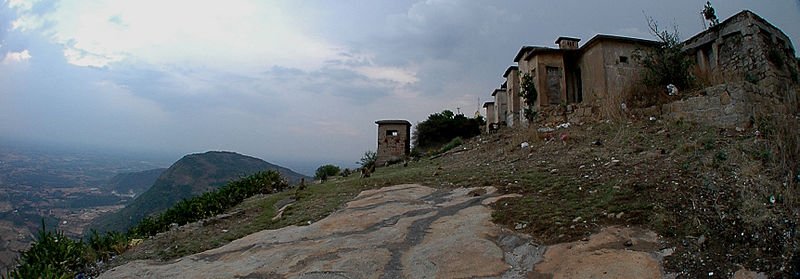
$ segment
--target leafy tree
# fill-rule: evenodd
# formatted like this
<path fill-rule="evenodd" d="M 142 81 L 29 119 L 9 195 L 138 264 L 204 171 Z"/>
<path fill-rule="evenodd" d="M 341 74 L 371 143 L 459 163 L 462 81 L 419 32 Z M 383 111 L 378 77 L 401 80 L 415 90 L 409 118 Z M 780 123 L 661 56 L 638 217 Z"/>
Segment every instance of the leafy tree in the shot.
<path fill-rule="evenodd" d="M 426 150 L 435 149 L 448 143 L 456 137 L 460 137 L 466 139 L 479 135 L 481 130 L 480 127 L 485 125 L 485 120 L 480 115 L 470 119 L 462 114 L 455 114 L 451 111 L 445 110 L 440 113 L 431 114 L 426 120 L 421 122 L 416 125 L 413 135 L 413 141 L 416 148 L 420 148 Z"/>
<path fill-rule="evenodd" d="M 329 164 L 328 164 L 318 167 L 315 173 L 315 179 L 318 179 L 323 181 L 327 180 L 328 177 L 337 176 L 340 172 L 340 168 L 337 166 Z"/>
<path fill-rule="evenodd" d="M 526 73 L 521 76 L 520 92 L 520 96 L 524 98 L 524 100 L 526 107 L 523 111 L 524 116 L 527 120 L 531 121 L 536 117 L 535 104 L 538 97 L 538 93 L 536 90 L 532 75 L 530 73 Z"/>
<path fill-rule="evenodd" d="M 661 29 L 656 21 L 650 17 L 646 17 L 650 33 L 657 37 L 661 44 L 656 48 L 636 51 L 633 56 L 645 69 L 643 77 L 643 82 L 649 86 L 657 86 L 664 89 L 668 84 L 672 84 L 681 89 L 689 88 L 692 84 L 693 78 L 689 70 L 693 63 L 692 59 L 682 51 L 680 38 L 676 25 L 670 33 L 670 31 Z"/>

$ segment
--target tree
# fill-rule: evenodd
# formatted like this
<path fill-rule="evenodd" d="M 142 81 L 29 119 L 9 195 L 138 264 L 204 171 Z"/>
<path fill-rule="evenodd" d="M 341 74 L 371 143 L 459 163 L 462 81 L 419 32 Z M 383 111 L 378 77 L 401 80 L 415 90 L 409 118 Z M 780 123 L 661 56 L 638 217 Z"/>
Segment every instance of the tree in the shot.
<path fill-rule="evenodd" d="M 451 111 L 445 110 L 440 113 L 431 114 L 426 120 L 421 122 L 416 125 L 413 135 L 414 147 L 428 150 L 437 148 L 448 143 L 453 139 L 457 137 L 467 139 L 480 134 L 480 127 L 485 125 L 485 120 L 480 116 L 473 118 L 469 118 L 461 114 L 455 114 Z"/>
<path fill-rule="evenodd" d="M 649 29 L 651 34 L 658 38 L 661 43 L 659 47 L 651 49 L 637 51 L 633 56 L 645 69 L 643 77 L 644 84 L 648 86 L 657 86 L 665 89 L 667 85 L 672 84 L 676 86 L 680 89 L 685 89 L 691 86 L 693 79 L 689 71 L 693 63 L 692 59 L 682 51 L 680 38 L 676 25 L 672 32 L 660 29 L 658 23 L 652 18 L 646 16 Z"/>
<path fill-rule="evenodd" d="M 520 92 L 520 96 L 524 98 L 524 100 L 526 107 L 523 111 L 524 116 L 527 120 L 531 121 L 536 117 L 535 104 L 538 97 L 538 93 L 536 90 L 532 75 L 530 73 L 526 73 L 521 76 Z"/>
<path fill-rule="evenodd" d="M 329 177 L 335 176 L 339 174 L 340 170 L 341 169 L 337 166 L 329 164 L 328 164 L 320 166 L 316 170 L 315 175 L 315 179 L 318 179 L 324 181 Z"/>

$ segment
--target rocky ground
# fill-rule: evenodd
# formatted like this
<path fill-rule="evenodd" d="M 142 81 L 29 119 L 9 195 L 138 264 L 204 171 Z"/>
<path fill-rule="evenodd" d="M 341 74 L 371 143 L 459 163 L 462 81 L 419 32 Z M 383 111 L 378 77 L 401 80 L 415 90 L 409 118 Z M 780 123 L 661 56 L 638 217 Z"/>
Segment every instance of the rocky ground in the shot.
<path fill-rule="evenodd" d="M 343 209 L 319 221 L 306 226 L 294 226 L 258 232 L 221 247 L 165 263 L 137 261 L 115 268 L 104 274 L 100 278 L 257 278 L 271 277 L 330 278 L 463 278 L 483 277 L 504 278 L 661 278 L 664 274 L 659 260 L 673 249 L 661 249 L 661 242 L 655 233 L 638 229 L 610 227 L 584 240 L 547 247 L 532 242 L 529 236 L 505 229 L 491 222 L 491 209 L 487 206 L 507 196 L 500 196 L 493 187 L 440 190 L 419 185 L 407 184 L 363 192 Z"/>
<path fill-rule="evenodd" d="M 287 242 L 297 235 L 310 235 L 295 241 L 303 246 L 330 245 L 346 241 L 337 237 L 351 234 L 372 237 L 394 225 L 393 234 L 411 236 L 422 230 L 421 239 L 389 238 L 367 245 L 362 243 L 329 255 L 289 254 L 264 264 L 249 263 L 251 272 L 271 271 L 278 275 L 299 275 L 316 270 L 329 270 L 345 254 L 358 254 L 373 249 L 379 274 L 399 275 L 391 267 L 428 274 L 447 269 L 447 264 L 432 264 L 437 260 L 470 261 L 467 245 L 474 242 L 460 241 L 459 252 L 431 256 L 425 245 L 447 242 L 438 224 L 453 237 L 459 236 L 453 226 L 474 232 L 485 232 L 490 237 L 470 238 L 503 255 L 525 242 L 536 248 L 525 261 L 538 263 L 533 267 L 515 266 L 506 256 L 495 262 L 513 267 L 491 269 L 487 276 L 501 277 L 511 270 L 536 278 L 574 278 L 586 273 L 599 278 L 614 278 L 606 272 L 621 270 L 681 278 L 724 278 L 793 277 L 799 269 L 797 223 L 799 219 L 796 171 L 786 171 L 797 166 L 798 134 L 765 123 L 740 129 L 721 129 L 677 121 L 624 120 L 573 124 L 565 128 L 542 124 L 553 131 L 507 129 L 466 141 L 462 146 L 435 157 L 379 169 L 371 178 L 336 178 L 301 191 L 252 198 L 223 216 L 176 228 L 146 241 L 108 264 L 106 268 L 124 265 L 111 273 L 141 269 L 144 275 L 197 265 L 201 270 L 224 267 L 226 257 L 210 257 L 214 255 L 262 255 L 267 246 L 289 251 Z M 372 220 L 357 204 L 369 201 L 370 192 L 347 204 L 362 192 L 402 184 L 420 184 L 430 188 L 416 204 L 396 195 L 397 201 L 365 207 L 374 209 L 385 206 L 408 208 Z M 454 207 L 439 198 L 470 188 L 497 188 L 473 199 L 480 207 Z M 479 210 L 482 227 L 475 227 L 475 218 L 452 226 L 447 220 L 462 215 L 451 211 Z M 332 225 L 354 214 L 365 224 L 349 229 Z M 246 247 L 241 243 L 270 235 L 270 245 Z M 479 201 L 498 195 L 516 195 L 487 206 Z M 327 239 L 312 231 L 325 225 L 336 232 Z M 511 235 L 524 240 L 505 247 L 501 235 Z M 421 266 L 407 265 L 413 256 Z M 399 246 L 384 245 L 384 240 Z"/>

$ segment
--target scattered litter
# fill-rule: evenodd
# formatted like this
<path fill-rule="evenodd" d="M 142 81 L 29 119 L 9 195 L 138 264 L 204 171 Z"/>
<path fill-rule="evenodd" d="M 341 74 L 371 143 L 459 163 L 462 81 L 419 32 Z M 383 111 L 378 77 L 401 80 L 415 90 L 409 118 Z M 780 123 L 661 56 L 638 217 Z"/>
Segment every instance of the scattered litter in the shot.
<path fill-rule="evenodd" d="M 648 118 L 650 119 L 648 120 L 652 121 L 656 121 L 657 120 L 656 117 L 652 116 Z"/>
<path fill-rule="evenodd" d="M 602 140 L 598 139 L 592 142 L 592 144 L 596 146 L 602 146 L 603 144 Z"/>
<path fill-rule="evenodd" d="M 558 171 L 558 169 L 551 169 L 550 171 L 551 175 L 553 173 L 557 173 Z"/>
<path fill-rule="evenodd" d="M 230 230 L 225 229 L 222 229 L 222 233 L 226 233 Z"/>
<path fill-rule="evenodd" d="M 620 107 L 622 111 L 627 111 L 627 107 L 625 103 L 623 103 L 625 102 L 621 103 Z M 606 123 L 610 123 L 610 119 L 609 121 L 608 119 Z"/>
<path fill-rule="evenodd" d="M 515 230 L 520 230 L 526 228 L 528 224 L 526 223 L 517 223 L 515 227 Z"/>
<path fill-rule="evenodd" d="M 674 96 L 678 94 L 678 88 L 673 84 L 668 84 L 667 87 L 668 95 L 670 96 Z"/>
<path fill-rule="evenodd" d="M 557 127 L 557 129 L 565 129 L 570 127 L 572 125 L 568 122 L 560 124 Z"/>
<path fill-rule="evenodd" d="M 776 201 L 776 199 L 774 195 L 771 195 L 769 198 L 769 202 L 772 204 L 774 204 Z"/>
<path fill-rule="evenodd" d="M 744 128 L 740 127 L 735 127 L 736 132 L 744 132 L 745 130 Z"/>
<path fill-rule="evenodd" d="M 521 148 L 524 149 L 529 147 L 530 146 L 528 142 L 522 142 L 521 144 Z"/>
<path fill-rule="evenodd" d="M 546 133 L 555 131 L 555 129 L 547 127 L 540 127 L 542 128 L 538 128 L 537 131 L 542 133 Z"/>
<path fill-rule="evenodd" d="M 579 216 L 577 217 L 576 218 L 571 221 L 573 222 L 580 222 L 582 219 L 583 218 Z"/>

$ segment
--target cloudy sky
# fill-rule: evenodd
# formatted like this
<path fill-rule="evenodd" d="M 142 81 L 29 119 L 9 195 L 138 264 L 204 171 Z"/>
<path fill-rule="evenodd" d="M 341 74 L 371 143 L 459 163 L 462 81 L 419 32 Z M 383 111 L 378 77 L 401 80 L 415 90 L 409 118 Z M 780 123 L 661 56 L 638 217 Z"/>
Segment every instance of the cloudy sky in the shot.
<path fill-rule="evenodd" d="M 666 26 L 676 25 L 684 39 L 703 29 L 699 13 L 705 0 L 514 1 L 396 0 L 378 1 L 272 1 L 134 0 L 52 1 L 0 0 L 0 138 L 10 140 L 88 146 L 179 157 L 183 154 L 211 150 L 232 150 L 308 172 L 322 163 L 352 165 L 364 151 L 376 149 L 376 119 L 406 119 L 415 123 L 444 108 L 472 115 L 502 81 L 501 76 L 522 44 L 551 46 L 559 35 L 588 39 L 598 33 L 652 38 L 647 32 L 644 13 Z M 744 9 L 752 10 L 780 28 L 797 44 L 800 37 L 800 0 L 728 0 L 713 3 L 721 20 Z"/>

